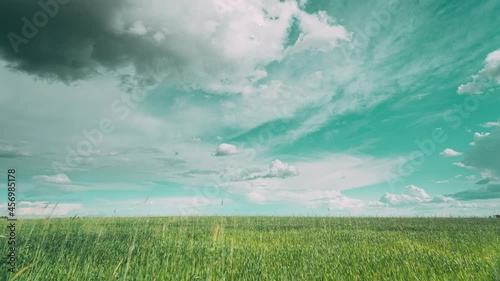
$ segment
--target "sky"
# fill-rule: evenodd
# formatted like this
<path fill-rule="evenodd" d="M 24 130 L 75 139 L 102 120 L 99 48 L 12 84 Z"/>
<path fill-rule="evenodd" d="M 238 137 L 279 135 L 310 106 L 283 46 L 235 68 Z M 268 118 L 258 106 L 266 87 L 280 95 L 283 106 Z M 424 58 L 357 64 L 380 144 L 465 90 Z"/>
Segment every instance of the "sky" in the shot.
<path fill-rule="evenodd" d="M 500 4 L 497 0 L 473 1 L 421 0 L 417 1 L 221 0 L 111 0 L 107 1 L 89 0 L 3 0 L 0 4 L 0 168 L 6 176 L 8 168 L 16 171 L 18 217 L 81 216 L 246 215 L 323 216 L 487 216 L 500 213 Z M 2 183 L 1 209 L 7 210 L 7 187 Z"/>

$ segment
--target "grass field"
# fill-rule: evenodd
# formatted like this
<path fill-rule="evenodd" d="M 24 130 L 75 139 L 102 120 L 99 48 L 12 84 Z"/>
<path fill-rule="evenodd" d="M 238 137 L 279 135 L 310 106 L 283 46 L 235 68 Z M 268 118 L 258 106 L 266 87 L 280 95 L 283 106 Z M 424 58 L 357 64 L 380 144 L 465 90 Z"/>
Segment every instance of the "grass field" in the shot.
<path fill-rule="evenodd" d="M 38 281 L 69 280 L 297 280 L 500 280 L 500 219 L 462 218 L 352 218 L 274 217 L 166 217 L 162 218 L 94 218 L 19 220 L 17 224 L 17 275 L 7 273 L 7 265 L 2 263 L 0 280 L 34 280 Z M 2 258 L 7 256 L 6 247 L 2 247 Z M 5 236 L 8 229 L 4 227 L 1 234 Z"/>

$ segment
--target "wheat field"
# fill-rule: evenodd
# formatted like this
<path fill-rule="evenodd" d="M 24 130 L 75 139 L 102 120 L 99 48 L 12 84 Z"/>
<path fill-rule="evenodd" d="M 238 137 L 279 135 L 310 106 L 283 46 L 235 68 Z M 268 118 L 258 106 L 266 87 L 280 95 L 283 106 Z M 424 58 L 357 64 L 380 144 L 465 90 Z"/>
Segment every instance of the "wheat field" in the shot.
<path fill-rule="evenodd" d="M 338 218 L 316 217 L 231 217 L 89 218 L 60 218 L 19 220 L 17 234 L 17 274 L 7 273 L 7 266 L 3 263 L 2 280 L 179 280 L 500 280 L 500 220 L 481 218 Z"/>

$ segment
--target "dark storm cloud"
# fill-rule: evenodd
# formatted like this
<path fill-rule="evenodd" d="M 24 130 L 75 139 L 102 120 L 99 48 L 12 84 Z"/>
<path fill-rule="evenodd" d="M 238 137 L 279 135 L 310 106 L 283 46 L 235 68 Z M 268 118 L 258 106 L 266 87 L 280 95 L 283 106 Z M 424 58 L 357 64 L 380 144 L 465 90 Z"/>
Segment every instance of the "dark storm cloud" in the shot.
<path fill-rule="evenodd" d="M 136 5 L 137 1 L 127 0 L 1 0 L 0 4 L 0 55 L 8 63 L 11 68 L 52 80 L 61 80 L 67 82 L 88 78 L 99 74 L 98 69 L 112 70 L 123 65 L 133 65 L 139 74 L 158 57 L 164 56 L 166 51 L 157 44 L 150 38 L 127 32 L 118 32 L 113 28 L 117 21 L 118 14 Z"/>

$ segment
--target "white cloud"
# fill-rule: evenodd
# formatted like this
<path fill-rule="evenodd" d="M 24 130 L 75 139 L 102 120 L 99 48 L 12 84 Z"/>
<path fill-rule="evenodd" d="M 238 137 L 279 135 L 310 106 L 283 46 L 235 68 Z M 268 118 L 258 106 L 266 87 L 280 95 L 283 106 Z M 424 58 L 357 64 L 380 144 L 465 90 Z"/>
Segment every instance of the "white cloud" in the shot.
<path fill-rule="evenodd" d="M 404 205 L 415 204 L 425 202 L 421 198 L 415 197 L 410 196 L 405 194 L 394 194 L 386 193 L 381 197 L 380 202 L 385 203 L 392 205 Z"/>
<path fill-rule="evenodd" d="M 224 92 L 226 88 L 232 88 L 248 78 L 252 80 L 253 75 L 261 76 L 265 73 L 254 71 L 273 61 L 279 61 L 290 54 L 308 50 L 326 50 L 336 47 L 340 41 L 349 41 L 349 34 L 344 27 L 335 23 L 325 12 L 306 13 L 296 1 L 260 0 L 247 1 L 231 0 L 197 1 L 193 2 L 153 0 L 147 4 L 119 12 L 115 32 L 120 33 L 129 26 L 128 31 L 142 36 L 151 37 L 153 42 L 160 42 L 157 47 L 163 52 L 170 53 L 181 61 L 185 61 L 180 69 L 176 69 L 181 79 L 180 83 L 186 83 L 207 90 L 214 90 L 214 85 L 225 86 L 217 90 Z M 301 38 L 292 46 L 285 50 L 285 44 L 293 17 L 299 19 L 300 24 Z"/>
<path fill-rule="evenodd" d="M 65 174 L 57 174 L 52 176 L 44 175 L 34 176 L 33 179 L 35 180 L 39 180 L 52 183 L 71 183 L 71 181 L 69 177 Z"/>
<path fill-rule="evenodd" d="M 231 144 L 223 143 L 219 145 L 214 155 L 217 156 L 225 156 L 229 155 L 238 154 L 239 152 L 236 146 Z"/>
<path fill-rule="evenodd" d="M 350 201 L 345 198 L 338 198 L 340 191 L 375 184 L 386 180 L 385 172 L 395 169 L 400 162 L 395 159 L 377 159 L 366 157 L 338 154 L 333 155 L 327 155 L 324 159 L 304 161 L 296 163 L 300 170 L 300 176 L 280 178 L 270 176 L 270 171 L 262 169 L 246 170 L 233 176 L 233 180 L 223 184 L 224 188 L 231 194 L 247 197 L 252 202 L 284 201 L 301 202 L 309 206 L 315 206 L 322 202 L 326 204 L 328 200 L 332 200 L 331 204 L 339 204 L 339 206 L 349 203 L 360 206 L 360 201 Z M 281 171 L 287 171 L 297 175 L 298 169 L 276 162 L 274 167 L 281 167 Z M 280 175 L 276 171 L 273 175 Z"/>
<path fill-rule="evenodd" d="M 350 36 L 345 28 L 341 26 L 333 24 L 334 20 L 333 18 L 329 17 L 325 11 L 319 11 L 316 15 L 312 15 L 305 13 L 301 13 L 298 15 L 300 22 L 301 34 L 293 46 L 286 50 L 288 55 L 310 49 L 316 50 L 325 51 L 337 46 L 339 40 L 349 41 Z"/>
<path fill-rule="evenodd" d="M 431 201 L 432 202 L 440 203 L 451 202 L 455 200 L 453 198 L 442 195 L 438 195 L 434 197 Z"/>
<path fill-rule="evenodd" d="M 475 133 L 474 134 L 474 141 L 478 141 L 488 137 L 489 135 L 490 137 L 490 133 L 486 133 L 482 132 L 481 133 L 477 132 Z"/>
<path fill-rule="evenodd" d="M 283 188 L 271 188 L 255 185 L 247 195 L 249 201 L 262 204 L 273 202 L 286 202 L 294 204 L 299 204 L 311 208 L 315 208 L 326 205 L 330 209 L 336 210 L 359 209 L 365 207 L 366 205 L 362 200 L 351 198 L 344 195 L 338 191 L 334 190 L 306 190 L 300 191 Z"/>
<path fill-rule="evenodd" d="M 330 209 L 342 210 L 351 209 L 360 209 L 365 207 L 366 203 L 361 200 L 348 197 L 342 194 L 339 194 L 339 195 L 335 197 L 328 200 L 328 205 Z"/>
<path fill-rule="evenodd" d="M 447 180 L 439 180 L 434 182 L 434 183 L 439 184 L 449 183 L 451 180 L 449 179 Z"/>
<path fill-rule="evenodd" d="M 285 163 L 277 159 L 270 164 L 269 170 L 270 168 L 269 175 L 271 177 L 275 177 L 284 178 L 293 176 L 297 176 L 299 175 L 299 171 L 297 167 L 289 165 L 288 163 Z"/>
<path fill-rule="evenodd" d="M 451 164 L 462 168 L 466 168 L 469 169 L 473 167 L 469 166 L 468 166 L 461 162 L 456 162 Z"/>
<path fill-rule="evenodd" d="M 448 148 L 446 149 L 440 153 L 441 156 L 448 157 L 456 157 L 462 155 L 463 153 L 455 151 L 455 150 Z"/>
<path fill-rule="evenodd" d="M 496 81 L 500 83 L 500 49 L 488 54 L 488 55 L 485 61 L 486 65 L 484 69 L 479 72 L 479 75 L 482 75 L 490 79 L 496 80 Z"/>
<path fill-rule="evenodd" d="M 308 0 L 299 0 L 299 4 L 302 8 L 303 7 L 308 3 Z"/>
<path fill-rule="evenodd" d="M 4 144 L 0 143 L 0 158 L 7 158 L 24 157 L 31 156 L 30 152 L 18 146 L 16 146 L 8 144 Z"/>
<path fill-rule="evenodd" d="M 460 85 L 457 90 L 457 93 L 460 94 L 482 94 L 482 90 L 483 88 L 482 84 L 475 82 L 468 82 L 470 83 Z M 476 76 L 473 76 L 474 81 L 476 78 L 477 80 Z"/>
<path fill-rule="evenodd" d="M 482 94 L 485 88 L 488 87 L 491 82 L 500 83 L 500 49 L 487 55 L 485 62 L 485 67 L 475 75 L 472 76 L 472 81 L 465 84 L 460 85 L 457 90 L 457 94 Z"/>
<path fill-rule="evenodd" d="M 253 179 L 258 178 L 258 182 L 248 180 L 249 185 L 259 185 L 274 188 L 286 188 L 290 190 L 336 190 L 341 191 L 375 184 L 387 180 L 385 172 L 395 169 L 400 162 L 396 159 L 377 159 L 365 156 L 356 156 L 345 154 L 335 154 L 326 156 L 322 159 L 317 159 L 299 162 L 295 164 L 300 170 L 300 176 L 289 177 L 285 180 L 271 177 L 269 171 L 257 173 L 258 177 L 248 177 L 247 179 Z M 293 168 L 294 173 L 299 171 Z"/>
<path fill-rule="evenodd" d="M 339 45 L 350 40 L 350 33 L 324 11 L 308 13 L 295 1 L 259 0 L 245 1 L 235 0 L 197 1 L 189 4 L 182 1 L 168 1 L 152 0 L 150 5 L 141 5 L 141 9 L 127 11 L 118 18 L 125 23 L 116 24 L 117 32 L 128 31 L 128 27 L 139 23 L 147 29 L 146 37 L 153 36 L 154 41 L 161 41 L 154 47 L 174 57 L 174 61 L 159 61 L 162 67 L 172 71 L 168 77 L 169 86 L 174 84 L 218 94 L 243 94 L 243 98 L 221 103 L 222 110 L 213 111 L 213 107 L 199 109 L 192 114 L 203 118 L 194 118 L 190 116 L 190 126 L 183 126 L 183 132 L 200 122 L 203 130 L 211 130 L 214 124 L 235 128 L 250 129 L 270 120 L 282 117 L 289 117 L 298 109 L 310 103 L 320 103 L 323 98 L 330 98 L 339 76 L 345 76 L 346 68 L 336 62 L 343 59 L 340 49 L 332 50 Z M 304 83 L 305 78 L 293 79 L 289 69 L 304 66 L 302 52 L 309 52 L 315 55 L 324 51 L 332 51 L 332 61 L 319 69 L 315 69 L 310 73 L 320 73 L 323 68 L 329 71 L 323 75 L 330 78 L 314 77 L 314 83 L 320 90 L 310 91 Z M 297 19 L 301 36 L 295 43 L 285 48 L 293 18 Z M 272 62 L 282 62 L 283 66 L 269 74 L 264 67 Z M 266 82 L 257 84 L 265 76 Z M 371 97 L 365 98 L 370 101 L 375 100 Z M 154 36 L 159 32 L 164 36 Z M 344 79 L 350 82 L 351 76 Z M 168 131 L 178 132 L 173 128 Z M 218 119 L 222 115 L 224 120 Z M 355 103 L 345 102 L 350 105 Z"/>
<path fill-rule="evenodd" d="M 487 128 L 500 127 L 500 122 L 488 122 L 483 124 L 480 126 Z"/>
<path fill-rule="evenodd" d="M 265 169 L 258 167 L 249 167 L 245 168 L 241 165 L 230 166 L 226 168 L 225 173 L 232 181 L 251 181 L 259 179 L 269 179 L 273 178 L 282 179 L 298 176 L 299 172 L 298 168 L 294 166 L 277 159 L 272 161 L 267 169 Z"/>
<path fill-rule="evenodd" d="M 296 203 L 309 208 L 319 208 L 325 211 L 328 206 L 331 210 L 360 211 L 367 204 L 361 200 L 347 197 L 340 193 L 340 191 L 382 182 L 386 179 L 384 173 L 396 168 L 399 163 L 396 159 L 377 159 L 365 156 L 356 156 L 340 154 L 325 155 L 323 159 L 310 159 L 305 161 L 295 162 L 293 166 L 280 160 L 272 162 L 268 169 L 256 168 L 235 169 L 233 174 L 229 176 L 230 180 L 220 184 L 230 195 L 246 197 L 251 202 L 265 204 L 273 202 Z M 300 176 L 290 176 L 299 174 L 300 167 Z"/>
<path fill-rule="evenodd" d="M 381 197 L 380 202 L 389 204 L 390 205 L 409 205 L 418 204 L 431 201 L 431 197 L 422 189 L 413 185 L 409 185 L 405 187 L 405 194 L 394 194 L 386 193 Z"/>
<path fill-rule="evenodd" d="M 22 201 L 19 205 L 17 212 L 18 215 L 22 217 L 50 216 L 67 216 L 73 212 L 73 211 L 81 209 L 83 205 L 76 203 L 51 203 L 43 201 L 37 201 L 33 202 L 27 201 Z"/>
<path fill-rule="evenodd" d="M 408 196 L 416 197 L 422 199 L 428 199 L 430 196 L 422 189 L 413 185 L 409 185 L 405 187 L 405 194 L 410 195 Z"/>
<path fill-rule="evenodd" d="M 395 207 L 412 207 L 419 210 L 430 210 L 434 209 L 439 210 L 447 210 L 450 208 L 478 208 L 477 204 L 462 203 L 458 200 L 475 200 L 477 199 L 486 200 L 499 198 L 500 192 L 500 185 L 489 185 L 488 187 L 480 188 L 482 189 L 468 190 L 448 195 L 437 195 L 433 197 L 429 196 L 424 190 L 414 186 L 406 186 L 404 194 L 393 194 L 387 193 L 383 195 L 380 201 L 388 206 Z"/>

